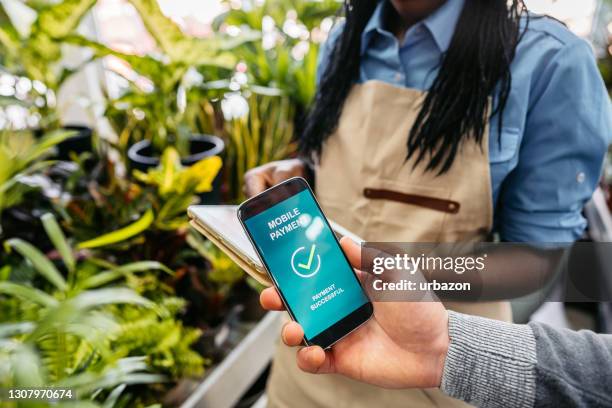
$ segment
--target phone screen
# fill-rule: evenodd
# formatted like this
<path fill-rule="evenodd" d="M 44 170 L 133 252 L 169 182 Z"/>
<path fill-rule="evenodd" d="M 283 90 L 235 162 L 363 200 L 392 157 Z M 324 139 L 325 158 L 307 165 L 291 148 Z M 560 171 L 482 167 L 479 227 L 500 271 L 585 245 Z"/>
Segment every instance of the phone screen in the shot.
<path fill-rule="evenodd" d="M 365 304 L 368 300 L 357 279 L 309 189 L 306 189 L 245 220 L 244 224 L 278 287 L 296 321 L 302 325 L 307 340 L 318 335 Z"/>

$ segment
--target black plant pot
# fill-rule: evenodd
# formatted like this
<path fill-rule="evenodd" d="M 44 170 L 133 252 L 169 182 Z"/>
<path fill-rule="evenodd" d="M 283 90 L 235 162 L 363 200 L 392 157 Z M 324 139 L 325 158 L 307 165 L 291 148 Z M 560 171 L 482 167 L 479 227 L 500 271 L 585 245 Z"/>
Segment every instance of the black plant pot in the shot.
<path fill-rule="evenodd" d="M 72 152 L 78 155 L 79 154 L 92 151 L 92 140 L 93 130 L 87 126 L 77 125 L 65 125 L 62 129 L 76 132 L 75 135 L 65 140 L 57 145 L 57 158 L 60 160 L 70 160 L 70 153 Z"/>
<path fill-rule="evenodd" d="M 190 166 L 207 157 L 222 154 L 225 149 L 225 144 L 221 138 L 213 135 L 194 135 L 190 137 L 190 154 L 180 160 L 183 166 Z M 129 148 L 127 153 L 131 169 L 136 169 L 144 172 L 159 165 L 160 157 L 153 154 L 152 143 L 148 140 L 143 140 L 136 143 Z M 213 181 L 211 191 L 199 195 L 202 203 L 207 204 L 217 204 L 221 202 L 221 189 L 222 177 L 220 171 Z"/>
<path fill-rule="evenodd" d="M 66 130 L 74 132 L 74 136 L 67 139 L 57 145 L 55 159 L 66 161 L 70 160 L 70 153 L 73 152 L 78 155 L 84 152 L 88 152 L 92 151 L 92 139 L 93 131 L 91 128 L 84 125 L 75 125 L 68 125 L 62 126 L 61 130 Z M 36 139 L 42 138 L 47 132 L 44 128 L 36 128 L 31 130 Z"/>

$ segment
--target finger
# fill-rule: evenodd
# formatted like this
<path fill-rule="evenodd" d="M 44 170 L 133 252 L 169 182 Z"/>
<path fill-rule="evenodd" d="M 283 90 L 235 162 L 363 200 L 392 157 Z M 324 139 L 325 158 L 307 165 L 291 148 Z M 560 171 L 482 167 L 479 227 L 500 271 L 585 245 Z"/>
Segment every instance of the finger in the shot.
<path fill-rule="evenodd" d="M 285 323 L 281 332 L 281 337 L 283 341 L 286 345 L 291 347 L 298 346 L 302 343 L 304 335 L 303 328 L 296 322 L 293 321 Z"/>
<path fill-rule="evenodd" d="M 374 261 L 378 258 L 387 258 L 391 256 L 390 253 L 397 253 L 397 251 L 388 253 L 384 250 L 388 248 L 377 243 L 376 246 L 370 245 L 360 245 L 348 237 L 343 237 L 340 241 L 342 248 L 351 264 L 354 268 L 364 272 L 369 276 L 372 274 Z M 365 276 L 359 276 L 362 281 Z"/>
<path fill-rule="evenodd" d="M 260 295 L 260 303 L 263 308 L 267 310 L 273 310 L 277 311 L 286 310 L 280 296 L 277 291 L 275 287 L 270 287 L 263 290 Z"/>
<path fill-rule="evenodd" d="M 290 178 L 294 175 L 291 171 L 283 169 L 275 169 L 273 173 L 271 175 L 271 184 L 274 185 L 278 184 Z"/>
<path fill-rule="evenodd" d="M 245 174 L 244 181 L 244 186 L 243 191 L 247 197 L 251 197 L 258 194 L 262 192 L 271 186 L 271 185 L 267 171 L 259 169 L 256 171 L 250 171 Z"/>
<path fill-rule="evenodd" d="M 332 353 L 327 353 L 319 346 L 311 346 L 300 349 L 297 354 L 297 364 L 300 369 L 306 372 L 316 374 L 325 374 L 334 372 L 333 359 Z"/>

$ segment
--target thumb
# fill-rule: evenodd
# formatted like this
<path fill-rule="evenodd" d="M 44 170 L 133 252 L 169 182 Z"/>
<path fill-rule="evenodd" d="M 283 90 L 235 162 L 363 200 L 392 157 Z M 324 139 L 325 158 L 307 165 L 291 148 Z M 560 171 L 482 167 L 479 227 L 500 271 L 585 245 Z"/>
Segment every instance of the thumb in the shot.
<path fill-rule="evenodd" d="M 306 372 L 314 374 L 326 374 L 335 373 L 335 366 L 333 362 L 333 353 L 329 351 L 324 351 L 320 346 L 311 346 L 299 349 L 296 356 L 297 358 L 297 364 L 300 369 Z"/>
<path fill-rule="evenodd" d="M 361 246 L 350 238 L 345 236 L 340 239 L 340 244 L 350 263 L 353 268 L 360 269 L 362 264 L 361 263 Z"/>
<path fill-rule="evenodd" d="M 357 243 L 347 236 L 343 236 L 340 241 L 340 244 L 350 263 L 353 268 L 360 270 L 366 273 L 370 273 L 372 265 L 376 257 L 388 257 L 389 255 L 381 249 L 373 247 L 363 246 L 361 244 Z"/>

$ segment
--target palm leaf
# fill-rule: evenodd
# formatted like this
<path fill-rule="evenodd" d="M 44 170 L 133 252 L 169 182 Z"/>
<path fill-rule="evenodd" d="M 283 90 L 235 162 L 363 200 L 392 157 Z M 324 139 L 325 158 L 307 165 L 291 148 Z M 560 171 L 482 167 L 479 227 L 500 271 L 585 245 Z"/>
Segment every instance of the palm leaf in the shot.
<path fill-rule="evenodd" d="M 162 270 L 169 274 L 173 274 L 173 271 L 168 268 L 164 265 L 155 261 L 142 261 L 132 263 L 115 268 L 111 270 L 103 271 L 92 276 L 82 281 L 79 286 L 85 289 L 95 288 L 101 286 L 132 273 L 137 272 L 143 272 L 153 270 Z"/>
<path fill-rule="evenodd" d="M 58 289 L 63 292 L 68 287 L 64 278 L 50 260 L 36 248 L 30 244 L 20 239 L 16 238 L 14 239 L 10 239 L 6 241 L 5 245 L 17 251 L 25 258 L 30 261 L 39 274 L 44 277 Z"/>
<path fill-rule="evenodd" d="M 41 219 L 46 232 L 53 244 L 60 254 L 65 264 L 69 271 L 73 271 L 75 267 L 75 261 L 72 250 L 68 244 L 65 236 L 55 218 L 50 212 L 42 216 Z"/>
<path fill-rule="evenodd" d="M 5 338 L 31 332 L 34 329 L 35 325 L 33 322 L 25 321 L 14 323 L 8 323 L 0 324 L 0 338 Z"/>
<path fill-rule="evenodd" d="M 57 130 L 43 136 L 38 143 L 34 144 L 28 152 L 24 156 L 21 160 L 25 163 L 28 163 L 37 159 L 41 156 L 49 152 L 49 149 L 67 139 L 71 137 L 76 135 L 76 131 Z"/>
<path fill-rule="evenodd" d="M 52 309 L 47 310 L 34 331 L 26 338 L 30 341 L 42 338 L 47 335 L 55 335 L 57 331 L 57 327 L 66 327 L 72 324 L 85 324 L 84 316 L 88 316 L 89 310 L 113 304 L 129 304 L 138 305 L 146 307 L 153 307 L 154 303 L 136 293 L 132 290 L 125 288 L 110 288 L 82 292 L 73 298 L 68 299 Z"/>
<path fill-rule="evenodd" d="M 139 295 L 131 289 L 123 288 L 106 288 L 89 291 L 84 291 L 68 302 L 71 303 L 78 309 L 87 309 L 112 304 L 131 304 L 149 307 L 154 306 L 154 303 L 147 299 Z"/>
<path fill-rule="evenodd" d="M 12 382 L 14 386 L 23 387 L 38 387 L 46 385 L 44 380 L 45 376 L 39 356 L 30 345 L 8 340 L 10 341 L 0 341 L 0 350 L 10 350 L 11 352 L 9 360 L 12 373 Z"/>
<path fill-rule="evenodd" d="M 136 384 L 157 383 L 167 381 L 166 377 L 161 375 L 141 373 L 148 368 L 144 357 L 127 357 L 117 361 L 115 365 L 110 367 L 101 373 L 87 372 L 70 377 L 56 383 L 55 386 L 59 387 L 76 389 L 78 393 L 88 394 L 98 389 L 104 389 L 113 388 L 121 384 Z"/>
<path fill-rule="evenodd" d="M 119 399 L 119 398 L 127 386 L 126 384 L 120 384 L 111 391 L 105 401 L 103 405 L 103 408 L 113 408 L 117 403 Z"/>

